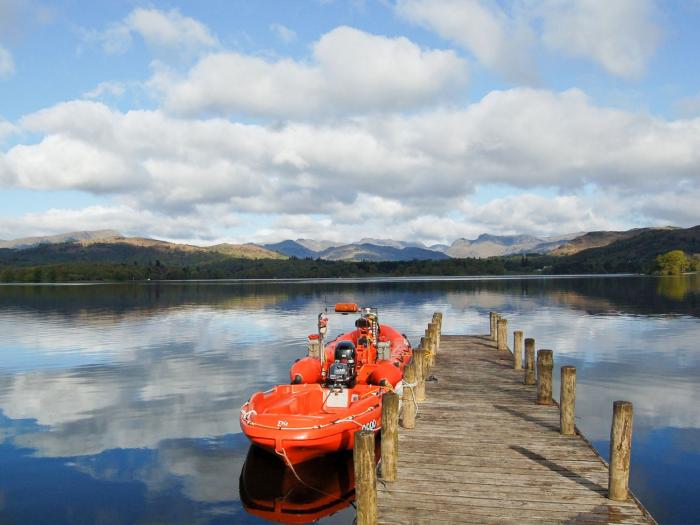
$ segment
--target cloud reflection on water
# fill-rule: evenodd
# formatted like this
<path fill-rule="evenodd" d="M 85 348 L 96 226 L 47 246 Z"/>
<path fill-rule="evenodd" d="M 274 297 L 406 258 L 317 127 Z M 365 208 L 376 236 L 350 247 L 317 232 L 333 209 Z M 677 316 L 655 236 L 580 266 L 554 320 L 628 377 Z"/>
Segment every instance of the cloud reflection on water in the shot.
<path fill-rule="evenodd" d="M 445 312 L 445 333 L 487 332 L 487 311 L 500 311 L 510 319 L 510 327 L 536 336 L 537 346 L 555 349 L 555 365 L 574 364 L 578 369 L 577 423 L 589 438 L 605 445 L 609 431 L 612 400 L 624 398 L 635 402 L 635 446 L 648 447 L 647 438 L 658 429 L 674 428 L 679 447 L 695 438 L 700 425 L 699 353 L 695 344 L 700 338 L 697 278 L 687 278 L 680 303 L 676 283 L 671 294 L 661 280 L 642 278 L 598 279 L 364 283 L 287 283 L 211 285 L 119 286 L 34 289 L 30 287 L 0 288 L 0 411 L 0 437 L 17 449 L 29 449 L 34 458 L 70 458 L 70 467 L 101 481 L 143 483 L 151 494 L 207 504 L 206 515 L 239 514 L 237 478 L 247 449 L 238 424 L 238 409 L 251 392 L 287 380 L 288 364 L 303 353 L 305 336 L 314 329 L 315 316 L 322 307 L 341 300 L 378 305 L 384 321 L 403 329 L 415 342 L 434 310 Z M 352 317 L 332 317 L 331 334 L 350 328 Z M 155 451 L 154 457 L 134 451 Z"/>

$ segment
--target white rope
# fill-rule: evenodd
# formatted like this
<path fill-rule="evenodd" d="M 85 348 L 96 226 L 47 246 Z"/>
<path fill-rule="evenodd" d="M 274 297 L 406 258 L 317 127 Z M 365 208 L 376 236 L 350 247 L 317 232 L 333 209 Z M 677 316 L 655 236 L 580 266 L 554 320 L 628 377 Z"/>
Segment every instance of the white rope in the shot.
<path fill-rule="evenodd" d="M 249 422 L 250 422 L 250 417 L 254 415 L 257 415 L 257 412 L 253 409 L 246 411 L 241 408 L 241 415 L 244 421 Z"/>
<path fill-rule="evenodd" d="M 417 386 L 418 382 L 416 381 L 412 383 L 409 383 L 404 380 L 402 380 L 402 385 L 404 388 L 406 387 L 410 388 L 410 390 L 414 406 L 415 406 L 416 414 L 417 415 L 419 410 L 419 406 L 418 406 L 415 394 L 415 387 Z"/>
<path fill-rule="evenodd" d="M 285 427 L 266 425 L 254 422 L 248 419 L 243 420 L 249 425 L 267 429 L 284 431 L 305 430 L 315 430 L 341 423 L 347 422 L 351 422 L 361 427 L 364 426 L 353 419 L 364 415 L 376 409 L 380 405 L 373 405 L 364 410 L 363 412 L 324 424 L 320 424 L 313 426 L 300 427 L 294 426 L 289 426 Z"/>

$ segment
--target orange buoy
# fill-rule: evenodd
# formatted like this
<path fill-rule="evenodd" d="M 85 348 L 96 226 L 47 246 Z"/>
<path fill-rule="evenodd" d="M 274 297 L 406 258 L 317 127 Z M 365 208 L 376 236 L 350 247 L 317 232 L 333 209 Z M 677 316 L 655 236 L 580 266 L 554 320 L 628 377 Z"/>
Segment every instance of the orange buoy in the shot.
<path fill-rule="evenodd" d="M 292 384 L 320 383 L 322 377 L 322 365 L 320 359 L 313 357 L 304 357 L 293 364 L 290 370 L 290 379 Z"/>
<path fill-rule="evenodd" d="M 354 303 L 337 303 L 335 306 L 335 312 L 342 313 L 355 313 L 359 311 L 359 306 Z"/>

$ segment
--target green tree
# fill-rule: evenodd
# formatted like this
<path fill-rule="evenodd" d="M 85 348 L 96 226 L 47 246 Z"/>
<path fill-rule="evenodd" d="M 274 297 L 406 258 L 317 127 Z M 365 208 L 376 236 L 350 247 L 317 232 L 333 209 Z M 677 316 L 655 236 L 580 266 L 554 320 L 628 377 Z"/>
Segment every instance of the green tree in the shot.
<path fill-rule="evenodd" d="M 691 257 L 690 266 L 690 270 L 692 271 L 696 271 L 696 272 L 700 271 L 700 254 L 695 254 Z"/>
<path fill-rule="evenodd" d="M 689 269 L 690 265 L 689 257 L 681 250 L 673 250 L 664 254 L 657 256 L 656 261 L 657 272 L 663 275 L 678 275 Z"/>

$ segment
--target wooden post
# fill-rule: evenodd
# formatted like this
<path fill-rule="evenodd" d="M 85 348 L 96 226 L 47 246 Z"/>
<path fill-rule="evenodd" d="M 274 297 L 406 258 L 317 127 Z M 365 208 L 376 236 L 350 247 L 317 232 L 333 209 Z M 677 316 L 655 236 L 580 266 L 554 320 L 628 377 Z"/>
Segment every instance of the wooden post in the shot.
<path fill-rule="evenodd" d="M 439 330 L 437 321 L 434 319 L 428 326 L 431 337 L 432 347 L 432 351 L 437 355 L 438 339 L 438 332 Z"/>
<path fill-rule="evenodd" d="M 629 498 L 628 484 L 629 480 L 633 415 L 633 404 L 627 401 L 615 401 L 613 407 L 613 416 L 611 430 L 608 498 L 617 501 L 623 501 Z"/>
<path fill-rule="evenodd" d="M 415 362 L 416 376 L 416 390 L 415 388 L 416 401 L 421 402 L 426 399 L 425 390 L 425 353 L 423 348 L 417 348 L 414 352 L 413 358 Z"/>
<path fill-rule="evenodd" d="M 575 410 L 576 388 L 576 368 L 573 366 L 562 366 L 561 371 L 560 404 L 560 430 L 562 435 L 575 435 Z"/>
<path fill-rule="evenodd" d="M 434 340 L 430 337 L 426 337 L 422 346 L 425 352 L 424 360 L 425 358 L 424 367 L 425 374 L 426 376 L 428 371 L 433 367 L 435 359 L 435 347 Z"/>
<path fill-rule="evenodd" d="M 397 394 L 393 392 L 388 392 L 382 396 L 382 417 L 381 440 L 381 478 L 388 481 L 395 481 L 397 477 L 398 447 L 398 430 L 399 408 L 399 399 Z"/>
<path fill-rule="evenodd" d="M 537 404 L 542 405 L 552 405 L 552 381 L 553 359 L 553 354 L 552 350 L 541 349 L 537 353 Z"/>
<path fill-rule="evenodd" d="M 441 335 L 443 315 L 442 312 L 435 312 L 434 317 L 434 321 L 437 325 L 436 330 L 436 353 L 440 350 Z"/>
<path fill-rule="evenodd" d="M 417 411 L 416 400 L 414 399 L 415 393 L 415 386 L 407 386 L 404 384 L 402 402 L 402 413 L 401 426 L 408 429 L 412 429 L 415 428 L 416 411 Z M 416 367 L 415 360 L 413 360 L 405 367 L 404 376 L 404 382 L 412 385 L 416 380 Z"/>
<path fill-rule="evenodd" d="M 533 385 L 536 383 L 535 370 L 535 340 L 532 338 L 525 338 L 525 365 L 524 384 L 529 385 Z"/>
<path fill-rule="evenodd" d="M 507 320 L 502 318 L 497 321 L 497 346 L 498 350 L 502 351 L 507 350 L 507 344 L 508 340 L 507 335 Z"/>
<path fill-rule="evenodd" d="M 377 497 L 375 455 L 375 436 L 373 431 L 362 430 L 355 433 L 353 453 L 356 500 L 356 525 L 375 525 L 377 521 Z"/>
<path fill-rule="evenodd" d="M 522 368 L 523 337 L 523 332 L 519 330 L 513 331 L 513 339 L 514 341 L 513 346 L 514 366 L 513 364 L 515 370 L 521 370 Z"/>
<path fill-rule="evenodd" d="M 493 312 L 489 312 L 490 328 L 490 332 L 489 336 L 491 340 L 496 341 L 496 336 L 497 334 L 496 329 L 497 313 L 492 311 Z"/>
<path fill-rule="evenodd" d="M 430 350 L 433 354 L 436 354 L 437 344 L 437 323 L 433 322 L 428 324 L 428 332 L 430 344 Z M 430 359 L 430 365 L 432 366 L 434 362 L 434 355 Z"/>

